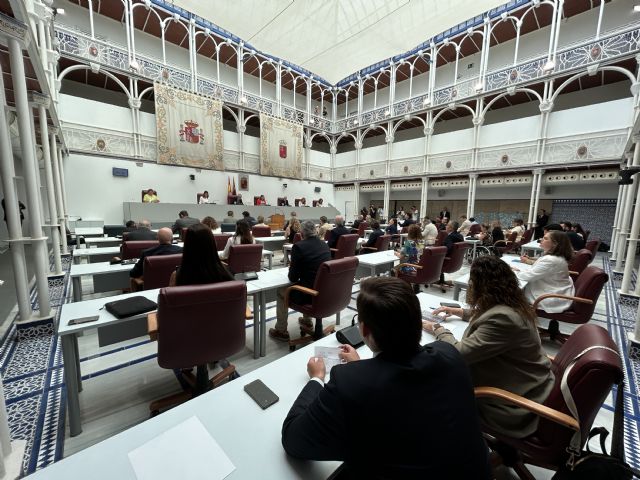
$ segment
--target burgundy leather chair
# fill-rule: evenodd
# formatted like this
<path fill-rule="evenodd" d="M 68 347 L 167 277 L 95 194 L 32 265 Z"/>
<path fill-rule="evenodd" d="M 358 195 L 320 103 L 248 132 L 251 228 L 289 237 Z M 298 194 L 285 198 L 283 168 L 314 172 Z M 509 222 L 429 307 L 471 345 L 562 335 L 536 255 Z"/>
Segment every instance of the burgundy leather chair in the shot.
<path fill-rule="evenodd" d="M 121 253 L 120 258 L 123 260 L 130 259 L 139 258 L 142 251 L 159 245 L 159 242 L 156 240 L 142 240 L 140 241 L 124 241 L 121 245 L 120 249 Z"/>
<path fill-rule="evenodd" d="M 518 251 L 522 245 L 524 245 L 530 242 L 531 242 L 532 238 L 533 238 L 534 230 L 532 229 L 527 229 L 523 234 L 520 241 L 516 242 L 515 246 L 514 246 L 513 250 Z"/>
<path fill-rule="evenodd" d="M 574 324 L 585 324 L 591 319 L 598 299 L 604 286 L 610 277 L 600 268 L 593 266 L 589 266 L 584 269 L 575 282 L 575 295 L 574 297 L 557 294 L 544 294 L 537 298 L 533 304 L 534 308 L 538 317 L 549 319 L 549 326 L 545 329 L 540 328 L 542 334 L 562 343 L 566 342 L 569 335 L 560 333 L 559 328 L 559 322 L 564 322 Z M 574 300 L 568 310 L 560 313 L 548 313 L 541 309 L 537 308 L 540 302 L 546 298 L 562 298 Z"/>
<path fill-rule="evenodd" d="M 516 243 L 517 233 L 513 232 L 509 234 L 506 240 L 499 240 L 494 243 L 494 249 L 495 249 L 502 254 L 510 253 L 518 247 L 518 243 Z"/>
<path fill-rule="evenodd" d="M 253 227 L 252 228 L 252 233 L 253 237 L 271 237 L 271 229 L 267 226 L 255 226 Z"/>
<path fill-rule="evenodd" d="M 354 256 L 358 239 L 359 238 L 358 234 L 346 234 L 340 236 L 336 244 L 336 248 L 331 249 L 333 255 L 333 259 L 342 259 L 342 258 Z"/>
<path fill-rule="evenodd" d="M 329 229 L 325 231 L 324 240 L 327 241 L 330 239 L 331 235 L 331 229 Z"/>
<path fill-rule="evenodd" d="M 527 463 L 556 471 L 567 462 L 568 456 L 567 448 L 575 431 L 580 430 L 583 446 L 597 414 L 614 385 L 623 381 L 623 370 L 617 347 L 607 331 L 600 326 L 590 324 L 579 327 L 561 348 L 553 360 L 551 368 L 555 376 L 555 382 L 552 390 L 542 405 L 499 388 L 484 386 L 475 388 L 476 398 L 488 398 L 527 409 L 539 417 L 538 429 L 531 435 L 518 439 L 509 437 L 482 426 L 490 448 L 500 456 L 504 464 L 513 468 L 521 479 L 530 479 L 534 478 L 523 464 Z M 567 382 L 578 412 L 579 421 L 574 418 L 567 407 L 560 389 L 561 381 L 566 369 L 580 352 L 594 346 L 601 346 L 607 349 L 595 348 L 587 351 L 575 364 L 568 377 Z"/>
<path fill-rule="evenodd" d="M 588 240 L 588 238 L 591 232 L 590 230 L 586 230 L 584 233 L 583 239 L 585 242 L 585 244 Z"/>
<path fill-rule="evenodd" d="M 574 282 L 578 277 L 591 262 L 593 257 L 592 253 L 587 249 L 581 249 L 575 253 L 574 258 L 570 261 L 568 265 L 570 274 Z"/>
<path fill-rule="evenodd" d="M 376 242 L 373 247 L 362 246 L 360 250 L 361 253 L 370 253 L 380 251 L 384 251 L 389 249 L 391 239 L 391 235 L 382 235 L 376 239 Z"/>
<path fill-rule="evenodd" d="M 364 238 L 365 232 L 365 230 L 370 228 L 369 224 L 368 223 L 363 221 L 359 225 L 357 231 L 356 229 L 352 229 L 352 233 L 357 233 L 358 237 L 360 238 Z"/>
<path fill-rule="evenodd" d="M 220 251 L 224 250 L 229 238 L 233 235 L 231 234 L 215 234 L 213 235 L 217 250 Z"/>
<path fill-rule="evenodd" d="M 481 225 L 479 224 L 472 224 L 469 229 L 468 235 L 475 235 L 480 233 L 481 231 Z"/>
<path fill-rule="evenodd" d="M 451 287 L 454 285 L 444 281 L 444 274 L 457 272 L 462 267 L 467 249 L 470 248 L 470 244 L 463 242 L 458 242 L 453 245 L 450 256 L 445 256 L 442 267 L 439 285 L 443 293 L 446 292 L 445 287 Z"/>
<path fill-rule="evenodd" d="M 442 246 L 444 245 L 444 241 L 448 235 L 448 234 L 445 230 L 441 230 L 439 231 L 435 241 L 434 246 Z"/>
<path fill-rule="evenodd" d="M 169 286 L 169 282 L 171 275 L 182 262 L 182 254 L 149 256 L 145 257 L 143 266 L 144 278 L 144 289 L 147 290 Z"/>
<path fill-rule="evenodd" d="M 590 250 L 592 254 L 592 261 L 596 256 L 598 251 L 601 243 L 601 241 L 598 237 L 597 239 L 591 240 L 587 242 L 586 243 L 584 248 Z"/>
<path fill-rule="evenodd" d="M 150 331 L 153 326 L 151 319 L 155 317 L 158 346 L 158 363 L 161 368 L 177 370 L 186 369 L 180 373 L 181 384 L 188 388 L 183 392 L 152 402 L 149 407 L 152 416 L 158 413 L 160 409 L 183 402 L 200 394 L 237 375 L 235 368 L 224 359 L 245 348 L 245 310 L 247 297 L 245 281 L 229 281 L 211 284 L 162 288 L 158 297 L 158 307 L 157 314 L 150 317 Z M 208 377 L 207 364 L 219 360 L 223 370 L 212 378 Z M 189 372 L 196 365 L 197 373 L 195 377 Z"/>
<path fill-rule="evenodd" d="M 294 244 L 302 240 L 302 234 L 299 232 L 297 232 L 294 236 L 292 243 Z"/>
<path fill-rule="evenodd" d="M 179 233 L 180 237 L 179 237 L 181 242 L 184 242 L 188 228 L 186 227 L 182 227 L 184 228 L 181 228 Z"/>
<path fill-rule="evenodd" d="M 226 262 L 230 271 L 234 274 L 246 272 L 257 272 L 261 270 L 263 244 L 246 244 L 244 245 L 231 245 L 229 252 L 229 256 Z"/>
<path fill-rule="evenodd" d="M 298 285 L 294 285 L 288 288 L 285 293 L 285 303 L 287 307 L 316 319 L 314 329 L 301 325 L 301 338 L 289 340 L 289 346 L 291 351 L 295 350 L 296 346 L 312 342 L 334 331 L 334 325 L 323 328 L 321 319 L 336 314 L 336 324 L 340 324 L 340 312 L 350 304 L 352 288 L 359 260 L 355 256 L 327 261 L 322 264 L 318 270 L 313 289 L 308 288 Z M 299 291 L 309 295 L 310 303 L 302 304 L 293 303 L 290 299 L 291 291 Z"/>
<path fill-rule="evenodd" d="M 427 285 L 438 281 L 440 277 L 443 265 L 447 252 L 447 248 L 443 246 L 437 247 L 425 247 L 419 260 L 418 264 L 401 263 L 398 267 L 397 273 L 398 278 L 403 280 L 410 284 L 414 284 L 414 290 L 419 283 Z M 399 268 L 404 266 L 413 266 L 416 271 L 412 273 L 403 273 Z"/>

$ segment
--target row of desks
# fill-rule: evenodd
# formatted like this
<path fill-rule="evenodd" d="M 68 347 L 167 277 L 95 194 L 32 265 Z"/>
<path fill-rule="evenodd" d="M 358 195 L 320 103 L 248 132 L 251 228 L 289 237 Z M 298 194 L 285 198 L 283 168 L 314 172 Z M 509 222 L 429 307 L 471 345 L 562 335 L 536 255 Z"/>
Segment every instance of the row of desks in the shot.
<path fill-rule="evenodd" d="M 208 432 L 218 443 L 235 466 L 235 470 L 229 475 L 228 479 L 282 479 L 289 478 L 326 479 L 339 466 L 339 462 L 331 461 L 318 462 L 296 460 L 286 455 L 281 445 L 281 430 L 284 419 L 299 393 L 308 380 L 306 365 L 316 346 L 335 347 L 339 345 L 333 334 L 209 392 L 41 470 L 28 477 L 34 480 L 66 480 L 70 478 L 90 478 L 96 480 L 119 479 L 124 480 L 137 478 L 128 457 L 128 453 L 195 415 Z M 263 411 L 243 390 L 244 386 L 259 378 L 278 395 L 280 401 Z M 433 310 L 443 298 L 422 293 L 418 295 L 422 310 Z M 459 319 L 449 317 L 446 322 L 447 326 L 457 338 L 461 337 L 467 324 Z M 359 349 L 360 356 L 364 359 L 372 357 L 371 351 L 365 346 Z M 422 339 L 423 344 L 433 341 L 433 336 L 423 332 Z M 68 383 L 71 373 L 67 373 L 67 361 L 65 357 L 65 376 Z M 68 338 L 65 342 L 67 351 L 72 343 Z M 191 438 L 181 438 L 180 441 L 189 444 Z M 190 460 L 183 458 L 175 458 L 177 462 Z M 145 294 L 153 297 L 153 290 Z M 206 472 L 202 472 L 202 477 L 207 478 Z M 96 305 L 105 299 L 98 299 Z M 67 324 L 61 318 L 61 325 Z M 76 333 L 83 329 L 79 326 Z"/>

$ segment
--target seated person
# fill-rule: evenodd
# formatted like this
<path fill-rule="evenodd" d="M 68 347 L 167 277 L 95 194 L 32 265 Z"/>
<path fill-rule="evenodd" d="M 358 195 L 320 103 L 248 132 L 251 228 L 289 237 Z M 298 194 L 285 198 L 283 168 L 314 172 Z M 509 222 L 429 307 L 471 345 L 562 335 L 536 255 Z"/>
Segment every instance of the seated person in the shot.
<path fill-rule="evenodd" d="M 301 231 L 301 223 L 296 217 L 292 217 L 292 218 L 285 230 L 285 236 L 287 243 L 293 243 L 296 234 Z"/>
<path fill-rule="evenodd" d="M 375 248 L 376 242 L 379 237 L 383 236 L 385 232 L 381 229 L 378 221 L 374 221 L 371 225 L 373 231 L 369 235 L 367 242 L 363 244 L 361 248 L 360 253 L 367 253 L 371 252 L 367 250 L 362 251 L 362 247 L 371 247 Z"/>
<path fill-rule="evenodd" d="M 477 236 L 478 239 L 481 240 L 481 245 L 487 247 L 492 246 L 494 242 L 491 233 L 489 225 L 485 224 L 484 224 L 482 225 L 481 226 L 481 231 Z"/>
<path fill-rule="evenodd" d="M 328 242 L 328 246 L 331 250 L 331 248 L 336 248 L 339 237 L 343 235 L 351 233 L 350 229 L 347 229 L 344 225 L 344 218 L 341 214 L 335 217 L 335 226 L 332 230 Z"/>
<path fill-rule="evenodd" d="M 517 236 L 516 237 L 516 242 L 520 242 L 525 230 L 524 226 L 524 223 L 522 219 L 514 219 L 513 222 L 513 227 L 509 232 L 509 234 L 516 232 Z"/>
<path fill-rule="evenodd" d="M 560 224 L 568 238 L 573 249 L 577 251 L 584 248 L 585 242 L 583 236 L 579 235 L 573 228 L 572 222 L 565 221 L 560 223 Z"/>
<path fill-rule="evenodd" d="M 388 224 L 385 230 L 385 233 L 390 235 L 394 235 L 398 234 L 398 231 L 395 219 L 394 218 L 390 218 L 388 222 Z"/>
<path fill-rule="evenodd" d="M 416 223 L 416 221 L 413 217 L 411 213 L 407 213 L 405 217 L 405 221 L 402 224 L 403 228 L 406 227 L 407 227 Z"/>
<path fill-rule="evenodd" d="M 290 218 L 286 221 L 283 227 L 283 228 L 285 231 L 293 219 L 297 219 L 297 213 L 293 211 L 290 214 Z"/>
<path fill-rule="evenodd" d="M 149 220 L 143 219 L 138 224 L 137 228 L 128 232 L 126 237 L 126 241 L 158 240 L 158 237 L 156 232 L 151 231 L 151 224 Z"/>
<path fill-rule="evenodd" d="M 232 204 L 237 205 L 244 205 L 243 203 L 242 196 L 241 194 L 237 194 L 233 200 Z"/>
<path fill-rule="evenodd" d="M 220 226 L 214 218 L 210 216 L 206 216 L 202 221 L 203 224 L 208 226 L 210 227 L 213 234 L 221 234 L 221 228 Z"/>
<path fill-rule="evenodd" d="M 373 358 L 361 360 L 356 349 L 343 345 L 340 357 L 348 363 L 332 367 L 330 381 L 325 385 L 325 366 L 322 358 L 310 358 L 306 369 L 311 379 L 303 388 L 284 421 L 282 432 L 282 444 L 288 454 L 299 459 L 344 461 L 345 478 L 426 479 L 463 479 L 484 480 L 490 478 L 486 447 L 480 430 L 469 372 L 462 357 L 454 347 L 443 342 L 432 342 L 421 348 L 421 310 L 419 301 L 405 281 L 390 277 L 375 277 L 362 281 L 357 299 L 358 326 L 366 344 L 374 354 Z"/>
<path fill-rule="evenodd" d="M 530 270 L 522 271 L 512 267 L 517 273 L 518 279 L 528 281 L 524 293 L 528 301 L 532 303 L 541 295 L 548 293 L 554 293 L 571 296 L 576 295 L 573 281 L 569 275 L 568 264 L 573 258 L 574 253 L 566 233 L 557 231 L 547 231 L 540 244 L 544 254 L 537 259 Z M 572 300 L 557 298 L 549 298 L 540 302 L 538 308 L 549 313 L 560 313 L 568 309 L 572 305 Z"/>
<path fill-rule="evenodd" d="M 315 206 L 319 207 L 323 207 L 323 199 L 321 198 L 317 200 L 317 205 Z"/>
<path fill-rule="evenodd" d="M 362 223 L 364 220 L 364 216 L 362 215 L 358 215 L 358 216 L 351 226 L 352 230 L 358 230 L 360 223 Z"/>
<path fill-rule="evenodd" d="M 284 196 L 280 202 L 280 206 L 290 206 L 290 205 L 286 196 Z"/>
<path fill-rule="evenodd" d="M 141 284 L 143 280 L 143 270 L 145 258 L 149 256 L 168 255 L 182 253 L 183 248 L 177 245 L 172 245 L 173 235 L 171 229 L 167 227 L 159 229 L 157 236 L 159 243 L 159 245 L 142 251 L 140 257 L 134 267 L 129 271 L 130 278 L 139 280 L 138 284 Z"/>
<path fill-rule="evenodd" d="M 318 236 L 322 241 L 325 237 L 326 232 L 332 230 L 333 227 L 328 223 L 327 224 L 328 220 L 326 216 L 321 216 L 319 220 L 320 220 L 320 223 L 318 229 Z"/>
<path fill-rule="evenodd" d="M 201 195 L 198 203 L 201 204 L 209 204 L 210 202 L 209 196 L 209 192 L 205 190 L 202 195 Z"/>
<path fill-rule="evenodd" d="M 136 223 L 132 220 L 130 220 L 126 222 L 123 232 L 130 232 L 136 229 L 137 227 Z"/>
<path fill-rule="evenodd" d="M 458 230 L 459 233 L 466 237 L 468 234 L 472 223 L 465 215 L 461 215 L 460 218 L 461 224 Z"/>
<path fill-rule="evenodd" d="M 307 198 L 303 197 L 299 200 L 299 205 L 300 207 L 304 207 L 308 206 L 306 204 L 306 199 Z"/>
<path fill-rule="evenodd" d="M 232 211 L 228 211 L 227 214 L 227 218 L 226 216 L 223 220 L 223 223 L 235 223 L 236 221 L 236 219 L 234 217 L 234 212 Z"/>
<path fill-rule="evenodd" d="M 551 364 L 542 347 L 536 324 L 536 316 L 519 286 L 516 277 L 505 262 L 493 256 L 480 256 L 474 261 L 471 268 L 467 301 L 470 309 L 440 307 L 432 312 L 437 315 L 443 312 L 447 315 L 456 315 L 470 322 L 459 342 L 447 329 L 446 324 L 423 321 L 424 330 L 433 333 L 438 341 L 450 343 L 456 347 L 470 368 L 472 381 L 475 387 L 483 386 L 496 387 L 512 392 L 539 403 L 545 402 L 554 384 L 554 376 L 551 370 Z M 538 417 L 524 409 L 492 399 L 476 399 L 482 423 L 494 430 L 512 437 L 523 438 L 533 433 L 537 429 Z"/>
<path fill-rule="evenodd" d="M 250 227 L 253 227 L 257 222 L 255 218 L 251 216 L 249 212 L 248 211 L 244 211 L 242 212 L 243 218 L 243 220 L 248 223 Z"/>
<path fill-rule="evenodd" d="M 326 243 L 317 237 L 314 223 L 308 220 L 303 222 L 301 226 L 302 240 L 294 244 L 291 250 L 291 261 L 289 267 L 288 277 L 290 281 L 305 287 L 313 288 L 317 272 L 322 263 L 331 259 L 330 250 Z M 278 340 L 289 341 L 290 337 L 288 331 L 288 312 L 284 300 L 284 295 L 287 287 L 283 287 L 277 290 L 277 317 L 275 328 L 269 329 L 269 336 Z M 292 291 L 291 300 L 296 303 L 307 303 L 311 301 L 309 296 L 298 291 Z M 311 318 L 304 316 L 298 321 L 303 325 L 314 326 Z"/>
<path fill-rule="evenodd" d="M 459 226 L 458 222 L 448 222 L 446 225 L 446 231 L 448 235 L 445 238 L 443 244 L 447 249 L 446 257 L 450 257 L 455 243 L 464 242 L 464 238 L 461 233 L 458 232 Z M 444 285 L 445 281 L 444 273 L 441 271 L 439 283 Z"/>
<path fill-rule="evenodd" d="M 260 195 L 259 199 L 257 201 L 256 205 L 267 205 L 266 199 L 265 199 L 264 195 Z"/>
<path fill-rule="evenodd" d="M 439 229 L 442 230 L 446 230 L 446 228 L 449 222 L 449 218 L 447 217 L 442 217 L 442 218 Z"/>
<path fill-rule="evenodd" d="M 265 227 L 269 227 L 265 222 L 264 216 L 260 215 L 257 218 L 257 223 L 253 226 Z"/>
<path fill-rule="evenodd" d="M 224 260 L 228 259 L 231 245 L 255 244 L 255 240 L 251 232 L 251 227 L 247 222 L 243 220 L 239 220 L 236 224 L 236 229 L 235 233 L 231 236 L 229 238 L 223 252 L 220 256 L 221 259 Z"/>
<path fill-rule="evenodd" d="M 180 233 L 182 228 L 186 228 L 197 223 L 200 223 L 198 219 L 189 217 L 189 213 L 185 210 L 179 211 L 179 218 L 176 220 L 171 228 L 172 228 L 173 233 Z"/>
<path fill-rule="evenodd" d="M 501 240 L 505 240 L 504 235 L 501 224 L 499 220 L 494 220 L 491 224 L 491 235 L 493 243 L 494 243 Z"/>
<path fill-rule="evenodd" d="M 400 263 L 406 263 L 417 264 L 424 249 L 424 244 L 422 235 L 419 225 L 413 224 L 408 227 L 408 235 L 406 240 L 402 246 L 402 248 L 399 252 L 395 252 L 395 255 L 400 258 Z M 415 272 L 415 267 L 407 266 L 400 267 L 401 272 L 407 274 Z M 398 270 L 394 268 L 394 274 L 397 274 Z"/>
<path fill-rule="evenodd" d="M 437 227 L 435 225 L 428 216 L 424 218 L 424 224 L 422 232 L 422 237 L 423 235 L 425 245 L 429 246 L 433 246 L 436 241 L 438 233 Z"/>
<path fill-rule="evenodd" d="M 156 191 L 150 188 L 151 189 L 148 189 L 143 198 L 143 203 L 159 203 L 159 199 Z"/>

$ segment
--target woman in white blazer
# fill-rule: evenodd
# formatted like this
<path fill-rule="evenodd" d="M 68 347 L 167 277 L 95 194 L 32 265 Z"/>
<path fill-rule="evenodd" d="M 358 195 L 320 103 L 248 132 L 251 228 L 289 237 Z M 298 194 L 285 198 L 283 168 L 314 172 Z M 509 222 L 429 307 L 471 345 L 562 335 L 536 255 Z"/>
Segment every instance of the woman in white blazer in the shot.
<path fill-rule="evenodd" d="M 565 232 L 549 231 L 544 236 L 540 244 L 544 252 L 543 256 L 536 260 L 531 269 L 527 271 L 519 271 L 515 269 L 518 279 L 528 282 L 524 291 L 528 300 L 533 303 L 538 296 L 551 293 L 575 296 L 574 283 L 569 275 L 568 263 L 572 258 L 574 254 L 571 244 Z M 549 313 L 561 313 L 570 307 L 572 300 L 557 298 L 552 298 L 541 301 L 538 308 Z"/>

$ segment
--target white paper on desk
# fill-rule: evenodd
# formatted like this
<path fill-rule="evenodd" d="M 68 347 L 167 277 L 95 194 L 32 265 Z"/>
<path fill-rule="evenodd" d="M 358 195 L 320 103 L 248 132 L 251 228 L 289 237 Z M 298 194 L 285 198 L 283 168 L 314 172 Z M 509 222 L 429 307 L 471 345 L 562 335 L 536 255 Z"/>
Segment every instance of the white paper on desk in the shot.
<path fill-rule="evenodd" d="M 316 346 L 314 356 L 323 358 L 327 372 L 328 374 L 334 366 L 344 363 L 339 357 L 341 350 L 339 347 L 326 347 Z"/>
<path fill-rule="evenodd" d="M 163 433 L 127 454 L 138 480 L 173 480 L 177 478 L 181 480 L 222 480 L 235 470 L 234 465 L 216 441 L 211 436 L 195 415 Z"/>

